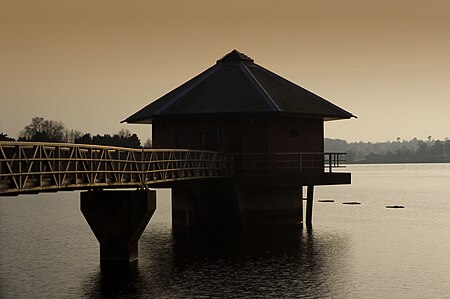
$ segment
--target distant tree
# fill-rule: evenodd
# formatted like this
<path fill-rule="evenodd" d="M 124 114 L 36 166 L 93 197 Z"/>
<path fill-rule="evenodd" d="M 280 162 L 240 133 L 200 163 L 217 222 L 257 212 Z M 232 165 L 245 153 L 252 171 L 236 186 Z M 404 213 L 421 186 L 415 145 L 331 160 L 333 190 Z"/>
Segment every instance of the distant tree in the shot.
<path fill-rule="evenodd" d="M 391 141 L 373 143 L 369 142 L 346 142 L 345 140 L 325 138 L 325 151 L 338 152 L 347 152 L 346 159 L 347 163 L 390 163 L 445 162 L 450 162 L 450 141 L 448 138 L 443 141 L 433 139 L 429 135 L 425 141 L 414 138 L 408 141 L 404 140 L 400 142 L 401 138 L 396 138 L 396 142 L 389 142 Z"/>
<path fill-rule="evenodd" d="M 0 141 L 15 141 L 15 139 L 11 137 L 10 138 L 7 134 L 3 133 L 0 133 Z"/>
<path fill-rule="evenodd" d="M 352 163 L 354 162 L 356 157 L 356 153 L 354 151 L 350 150 L 346 152 L 346 158 L 345 156 L 346 161 L 344 162 L 348 163 Z"/>
<path fill-rule="evenodd" d="M 432 157 L 433 161 L 431 162 L 438 162 L 443 160 L 445 155 L 444 150 L 444 142 L 440 141 L 441 140 L 436 140 L 430 149 L 430 153 Z"/>
<path fill-rule="evenodd" d="M 427 143 L 423 142 L 425 141 L 420 140 L 418 144 L 418 148 L 416 152 L 416 162 L 426 162 L 428 159 L 429 161 L 429 152 Z"/>
<path fill-rule="evenodd" d="M 125 147 L 136 148 L 140 148 L 141 146 L 140 140 L 136 134 L 132 134 L 128 129 L 121 129 L 118 133 L 118 134 L 113 135 L 113 145 Z"/>
<path fill-rule="evenodd" d="M 347 150 L 348 145 L 347 141 L 339 139 L 333 139 L 325 138 L 324 143 L 325 151 L 334 152 L 343 152 Z"/>
<path fill-rule="evenodd" d="M 381 161 L 381 156 L 378 154 L 371 152 L 370 154 L 366 155 L 364 161 L 367 163 L 380 163 Z"/>
<path fill-rule="evenodd" d="M 70 143 L 74 143 L 76 139 L 81 137 L 82 135 L 83 137 L 83 133 L 80 131 L 72 129 L 65 129 L 64 132 L 64 142 Z"/>
<path fill-rule="evenodd" d="M 80 144 L 93 144 L 98 145 L 113 146 L 133 148 L 140 148 L 141 146 L 140 141 L 137 135 L 132 133 L 125 129 L 123 129 L 117 134 L 112 135 L 108 134 L 91 136 L 90 134 L 85 134 L 77 138 L 75 138 L 74 142 Z"/>
<path fill-rule="evenodd" d="M 450 140 L 447 138 L 444 143 L 444 160 L 448 162 L 450 162 Z"/>
<path fill-rule="evenodd" d="M 60 121 L 46 120 L 41 117 L 34 117 L 29 125 L 25 126 L 25 128 L 20 132 L 19 137 L 19 141 L 31 141 L 54 142 L 63 142 L 64 138 L 64 124 Z"/>
<path fill-rule="evenodd" d="M 83 135 L 74 139 L 74 143 L 79 144 L 92 144 L 92 138 L 90 134 L 88 133 L 87 133 Z"/>
<path fill-rule="evenodd" d="M 72 129 L 66 129 L 63 123 L 59 121 L 46 120 L 41 117 L 34 117 L 29 125 L 28 125 L 19 133 L 19 141 L 30 141 L 53 142 L 64 142 L 82 144 L 92 144 L 123 147 L 134 148 L 140 148 L 141 144 L 137 134 L 132 133 L 127 129 L 122 129 L 116 134 L 112 135 L 108 134 L 92 136 L 88 133 L 84 134 L 80 131 Z M 2 133 L 0 137 L 4 139 L 9 137 Z"/>
<path fill-rule="evenodd" d="M 152 141 L 149 137 L 145 142 L 143 146 L 145 148 L 152 148 Z"/>
<path fill-rule="evenodd" d="M 92 144 L 99 145 L 108 145 L 110 146 L 115 145 L 112 140 L 112 136 L 110 134 L 106 134 L 102 135 L 98 134 L 92 137 Z"/>
<path fill-rule="evenodd" d="M 131 132 L 127 129 L 122 128 L 118 133 L 119 134 L 114 134 L 121 138 L 127 138 L 131 136 L 132 136 Z"/>

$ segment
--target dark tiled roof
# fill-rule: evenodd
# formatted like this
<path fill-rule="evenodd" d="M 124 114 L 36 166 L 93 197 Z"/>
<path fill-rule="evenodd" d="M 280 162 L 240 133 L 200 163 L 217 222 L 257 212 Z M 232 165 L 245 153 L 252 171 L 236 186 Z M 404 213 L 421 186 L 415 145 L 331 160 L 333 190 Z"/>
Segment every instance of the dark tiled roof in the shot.
<path fill-rule="evenodd" d="M 281 113 L 293 115 L 324 118 L 326 120 L 350 118 L 354 116 L 350 113 L 297 85 L 254 63 L 251 58 L 240 52 L 234 50 L 222 58 L 213 66 L 142 109 L 129 117 L 123 122 L 132 123 L 150 123 L 154 117 L 163 116 L 176 116 L 226 114 L 240 114 Z"/>

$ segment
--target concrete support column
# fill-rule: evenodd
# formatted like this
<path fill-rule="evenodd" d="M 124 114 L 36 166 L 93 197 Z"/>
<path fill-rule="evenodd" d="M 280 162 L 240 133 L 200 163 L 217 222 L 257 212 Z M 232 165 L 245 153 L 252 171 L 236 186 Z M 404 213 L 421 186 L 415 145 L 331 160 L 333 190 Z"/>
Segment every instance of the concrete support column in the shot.
<path fill-rule="evenodd" d="M 262 185 L 260 186 L 242 186 L 239 191 L 239 203 L 242 222 L 244 226 L 296 226 L 301 224 L 302 214 L 302 208 L 301 193 L 298 186 L 272 186 Z"/>
<path fill-rule="evenodd" d="M 303 224 L 303 199 L 304 201 L 303 194 L 303 186 L 300 186 L 300 214 L 299 212 L 300 216 L 299 222 L 302 226 Z"/>
<path fill-rule="evenodd" d="M 270 181 L 260 183 L 255 180 L 247 184 L 242 184 L 228 180 L 212 180 L 207 182 L 192 182 L 188 184 L 181 184 L 172 188 L 172 223 L 174 230 L 183 231 L 194 229 L 218 231 L 231 230 L 257 226 L 297 227 L 302 223 L 303 204 L 301 199 L 302 193 L 298 185 L 281 186 Z"/>
<path fill-rule="evenodd" d="M 181 184 L 172 188 L 172 224 L 175 231 L 187 231 L 191 230 L 212 231 L 219 230 L 223 231 L 230 230 L 234 230 L 240 227 L 240 221 L 238 204 L 236 196 L 236 188 L 233 182 L 229 180 L 212 180 L 207 182 L 192 182 L 188 184 Z"/>
<path fill-rule="evenodd" d="M 152 216 L 156 208 L 156 191 L 137 191 L 92 191 L 82 192 L 80 196 L 81 211 L 100 244 L 100 263 L 117 262 L 130 262 L 137 261 L 138 257 L 138 241 L 145 228 Z"/>
<path fill-rule="evenodd" d="M 309 185 L 307 188 L 307 198 L 306 217 L 306 226 L 308 227 L 312 227 L 312 219 L 313 203 L 314 185 Z"/>

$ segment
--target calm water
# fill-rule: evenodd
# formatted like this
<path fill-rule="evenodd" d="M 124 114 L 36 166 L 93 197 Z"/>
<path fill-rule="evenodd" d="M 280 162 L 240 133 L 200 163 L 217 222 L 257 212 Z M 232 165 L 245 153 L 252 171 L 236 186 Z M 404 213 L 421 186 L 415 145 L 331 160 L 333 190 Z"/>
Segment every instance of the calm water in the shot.
<path fill-rule="evenodd" d="M 316 188 L 313 219 L 314 230 L 300 230 L 285 233 L 253 232 L 244 237 L 231 238 L 220 235 L 212 236 L 206 241 L 186 241 L 172 236 L 170 217 L 170 190 L 158 190 L 158 209 L 141 238 L 139 245 L 140 262 L 137 266 L 113 272 L 100 270 L 97 242 L 79 210 L 79 194 L 75 192 L 0 198 L 0 298 L 71 298 L 88 297 L 187 298 L 215 297 L 220 298 L 325 298 L 450 298 L 450 164 L 414 164 L 410 165 L 353 165 L 347 168 L 353 175 L 353 184 L 349 186 L 325 186 Z M 386 209 L 385 205 L 404 205 L 406 209 Z M 342 205 L 346 201 L 360 201 L 361 205 Z M 318 199 L 335 199 L 334 203 L 317 202 Z"/>

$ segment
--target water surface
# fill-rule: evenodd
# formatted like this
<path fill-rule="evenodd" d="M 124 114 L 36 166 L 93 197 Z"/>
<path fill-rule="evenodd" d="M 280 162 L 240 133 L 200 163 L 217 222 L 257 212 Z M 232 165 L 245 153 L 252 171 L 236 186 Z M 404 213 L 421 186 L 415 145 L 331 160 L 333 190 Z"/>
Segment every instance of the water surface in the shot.
<path fill-rule="evenodd" d="M 316 187 L 312 230 L 298 230 L 281 233 L 268 230 L 248 232 L 245 236 L 212 235 L 206 240 L 191 236 L 173 237 L 170 220 L 170 190 L 158 190 L 158 208 L 139 241 L 139 265 L 114 271 L 100 269 L 98 244 L 79 210 L 79 194 L 75 192 L 0 198 L 0 298 L 72 298 L 87 297 L 170 298 L 214 297 L 227 298 L 323 298 L 327 297 L 346 298 L 450 298 L 450 164 L 409 164 L 405 165 L 351 165 L 345 170 L 353 172 L 353 184 L 349 186 L 330 186 Z M 386 205 L 403 205 L 406 209 L 386 209 Z M 342 205 L 347 201 L 360 201 L 361 205 Z M 320 199 L 333 199 L 335 202 L 316 202 Z"/>

